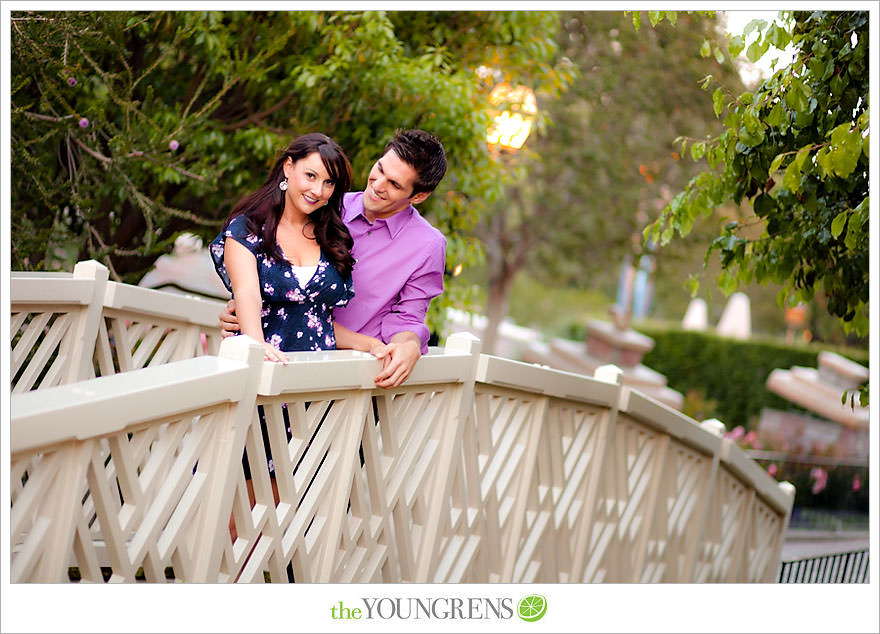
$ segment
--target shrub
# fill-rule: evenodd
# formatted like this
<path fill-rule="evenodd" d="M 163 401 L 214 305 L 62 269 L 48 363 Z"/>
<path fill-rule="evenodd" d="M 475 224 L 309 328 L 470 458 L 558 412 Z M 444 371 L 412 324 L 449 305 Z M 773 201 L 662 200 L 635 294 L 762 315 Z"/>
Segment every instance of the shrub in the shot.
<path fill-rule="evenodd" d="M 665 375 L 670 387 L 685 394 L 696 393 L 717 403 L 713 416 L 722 421 L 729 430 L 739 425 L 748 430 L 755 427 L 761 411 L 764 407 L 782 410 L 805 410 L 766 389 L 766 381 L 771 371 L 778 368 L 787 369 L 793 366 L 817 367 L 818 352 L 829 347 L 817 345 L 788 345 L 769 338 L 754 338 L 743 341 L 704 332 L 677 330 L 656 330 L 640 326 L 639 331 L 652 338 L 656 345 L 643 357 L 643 364 Z M 868 362 L 867 350 L 833 348 L 837 352 L 865 366 Z"/>

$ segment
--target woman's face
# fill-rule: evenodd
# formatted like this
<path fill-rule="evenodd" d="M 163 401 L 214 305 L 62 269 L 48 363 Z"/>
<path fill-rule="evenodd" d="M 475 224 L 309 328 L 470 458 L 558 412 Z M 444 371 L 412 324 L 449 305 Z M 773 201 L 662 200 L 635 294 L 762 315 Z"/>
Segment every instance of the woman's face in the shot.
<path fill-rule="evenodd" d="M 335 189 L 335 184 L 329 175 L 318 152 L 314 152 L 294 163 L 290 158 L 286 159 L 284 166 L 284 174 L 287 179 L 288 185 L 286 192 L 285 210 L 292 209 L 303 214 L 308 215 L 327 204 Z"/>

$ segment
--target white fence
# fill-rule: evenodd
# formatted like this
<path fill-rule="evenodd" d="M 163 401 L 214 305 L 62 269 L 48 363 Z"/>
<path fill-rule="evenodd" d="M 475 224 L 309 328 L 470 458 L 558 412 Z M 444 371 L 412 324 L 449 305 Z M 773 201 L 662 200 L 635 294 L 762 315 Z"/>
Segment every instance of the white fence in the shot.
<path fill-rule="evenodd" d="M 288 366 L 263 362 L 261 347 L 243 336 L 220 341 L 216 323 L 221 304 L 107 281 L 106 269 L 92 262 L 78 264 L 73 275 L 12 273 L 11 581 L 111 581 L 272 582 L 773 582 L 793 498 L 793 487 L 773 480 L 720 432 L 716 421 L 701 424 L 623 385 L 611 367 L 592 378 L 480 354 L 478 340 L 462 333 L 421 359 L 406 384 L 393 390 L 375 389 L 372 378 L 380 366 L 371 356 L 350 351 L 294 353 Z M 264 418 L 278 487 L 275 500 L 259 415 Z M 246 448 L 254 499 L 248 493 L 241 458 Z"/>

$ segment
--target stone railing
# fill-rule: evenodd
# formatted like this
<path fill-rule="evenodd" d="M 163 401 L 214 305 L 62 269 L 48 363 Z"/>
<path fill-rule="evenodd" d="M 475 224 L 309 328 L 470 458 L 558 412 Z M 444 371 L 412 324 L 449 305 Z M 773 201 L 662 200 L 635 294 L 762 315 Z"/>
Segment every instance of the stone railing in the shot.
<path fill-rule="evenodd" d="M 243 336 L 220 341 L 215 321 L 221 304 L 108 282 L 100 264 L 80 263 L 73 276 L 12 273 L 11 528 L 10 578 L 13 582 L 85 580 L 223 582 L 657 582 L 774 581 L 793 497 L 791 484 L 778 484 L 721 433 L 717 421 L 699 423 L 627 387 L 613 366 L 601 367 L 593 378 L 480 354 L 478 340 L 462 333 L 422 358 L 404 386 L 391 390 L 375 389 L 372 379 L 380 363 L 370 356 L 350 351 L 294 353 L 288 366 L 263 362 L 260 346 Z M 241 457 L 246 449 L 253 493 L 249 494 Z M 269 443 L 276 478 L 270 479 L 264 442 Z M 265 438 L 260 429 L 260 415 L 268 422 Z"/>

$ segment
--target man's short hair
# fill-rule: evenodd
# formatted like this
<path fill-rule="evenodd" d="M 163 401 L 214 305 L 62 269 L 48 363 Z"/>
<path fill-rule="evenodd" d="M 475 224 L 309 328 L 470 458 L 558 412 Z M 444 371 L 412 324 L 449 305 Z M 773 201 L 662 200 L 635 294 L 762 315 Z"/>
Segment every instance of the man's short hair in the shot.
<path fill-rule="evenodd" d="M 447 166 L 445 151 L 442 144 L 438 138 L 423 130 L 398 130 L 395 135 L 388 143 L 383 151 L 383 155 L 390 150 L 394 150 L 398 157 L 413 168 L 418 173 L 413 188 L 412 196 L 423 192 L 432 192 L 443 178 L 445 174 Z"/>

